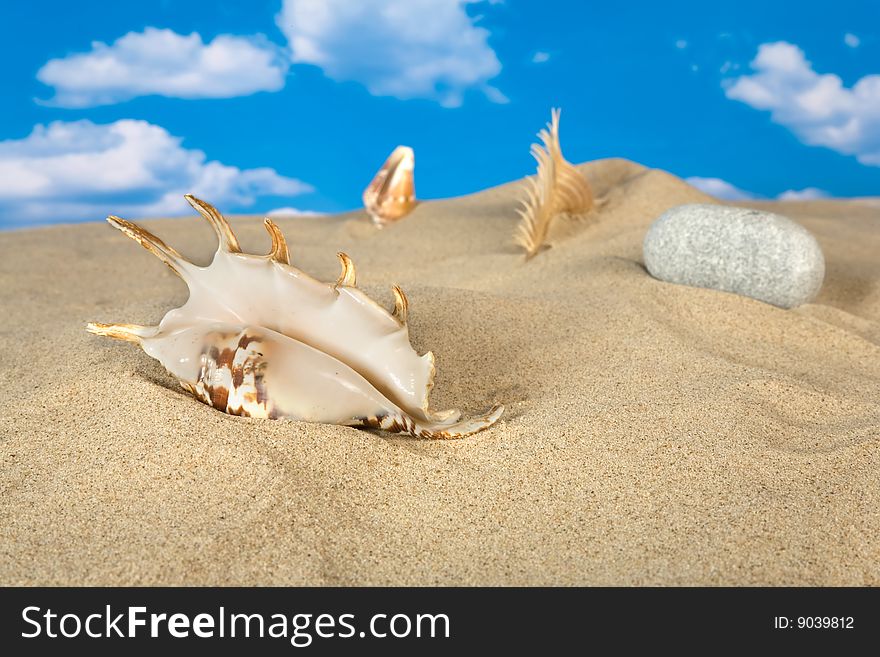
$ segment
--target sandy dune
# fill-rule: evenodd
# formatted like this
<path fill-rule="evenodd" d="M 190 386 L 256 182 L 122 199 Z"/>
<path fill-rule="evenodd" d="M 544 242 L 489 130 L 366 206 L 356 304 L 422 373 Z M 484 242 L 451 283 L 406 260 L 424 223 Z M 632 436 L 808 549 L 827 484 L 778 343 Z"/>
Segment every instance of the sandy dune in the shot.
<path fill-rule="evenodd" d="M 760 204 L 793 218 L 816 234 L 828 260 L 826 282 L 818 301 L 790 312 L 726 293 L 670 285 L 650 278 L 641 264 L 641 241 L 648 224 L 669 206 L 709 199 L 674 176 L 617 159 L 582 167 L 607 203 L 595 221 L 557 224 L 548 250 L 527 263 L 512 243 L 518 182 L 457 199 L 424 203 L 400 224 L 378 232 L 358 212 L 336 217 L 280 219 L 296 265 L 328 281 L 336 278 L 338 249 L 354 257 L 361 287 L 390 306 L 392 282 L 408 291 L 413 345 L 438 357 L 434 406 L 480 410 L 497 399 L 509 409 L 496 428 L 457 442 L 430 442 L 339 427 L 230 418 L 184 395 L 159 365 L 133 346 L 88 335 L 83 326 L 90 320 L 153 323 L 185 297 L 185 286 L 152 256 L 103 223 L 3 233 L 0 284 L 3 406 L 0 427 L 0 584 L 880 584 L 880 205 L 867 200 Z M 216 243 L 208 225 L 196 218 L 143 223 L 199 263 L 207 261 Z M 269 242 L 257 217 L 232 221 L 246 249 L 265 252 Z"/>

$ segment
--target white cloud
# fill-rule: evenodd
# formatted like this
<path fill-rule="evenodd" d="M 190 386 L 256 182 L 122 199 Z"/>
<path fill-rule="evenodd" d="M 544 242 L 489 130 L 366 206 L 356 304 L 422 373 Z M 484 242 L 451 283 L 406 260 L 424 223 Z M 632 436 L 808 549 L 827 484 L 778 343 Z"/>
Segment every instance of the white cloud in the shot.
<path fill-rule="evenodd" d="M 856 35 L 851 33 L 846 33 L 844 36 L 844 44 L 851 48 L 856 48 L 860 46 L 861 42 L 860 38 Z"/>
<path fill-rule="evenodd" d="M 687 41 L 683 39 L 678 39 L 675 43 L 676 48 L 681 50 L 686 49 L 688 45 Z"/>
<path fill-rule="evenodd" d="M 287 206 L 271 210 L 266 213 L 266 216 L 271 217 L 279 217 L 283 218 L 288 217 L 308 217 L 323 216 L 324 213 L 307 210 L 303 210 Z"/>
<path fill-rule="evenodd" d="M 801 190 L 788 190 L 780 194 L 777 198 L 784 201 L 805 201 L 821 199 L 830 197 L 829 193 L 821 189 L 814 187 L 808 187 Z"/>
<path fill-rule="evenodd" d="M 686 182 L 705 193 L 720 199 L 736 201 L 743 200 L 750 200 L 756 198 L 754 194 L 741 189 L 723 179 L 711 177 L 687 177 Z"/>
<path fill-rule="evenodd" d="M 487 90 L 490 100 L 502 103 L 503 94 L 492 92 L 488 81 L 498 75 L 502 66 L 488 42 L 489 31 L 475 24 L 478 20 L 468 15 L 465 7 L 471 0 L 285 0 L 275 22 L 288 38 L 294 62 L 317 65 L 329 77 L 338 81 L 353 81 L 363 84 L 374 95 L 405 99 L 424 98 L 435 100 L 448 107 L 461 106 L 465 90 L 472 88 Z"/>
<path fill-rule="evenodd" d="M 292 196 L 313 190 L 307 183 L 280 175 L 271 168 L 243 169 L 208 160 L 202 151 L 183 148 L 180 139 L 169 134 L 164 128 L 142 121 L 124 119 L 101 126 L 86 120 L 38 125 L 23 139 L 0 141 L 0 224 L 6 227 L 39 223 L 100 219 L 110 213 L 132 217 L 184 214 L 189 210 L 182 194 L 192 193 L 229 210 L 251 206 L 260 195 Z"/>
<path fill-rule="evenodd" d="M 729 83 L 726 90 L 727 97 L 747 104 L 756 109 L 771 111 L 771 120 L 792 130 L 801 140 L 810 145 L 827 147 L 843 154 L 856 156 L 860 163 L 880 167 L 880 75 L 875 74 L 863 76 L 851 87 L 845 87 L 838 75 L 816 73 L 800 48 L 787 42 L 762 44 L 751 64 L 756 73 L 742 76 Z"/>
<path fill-rule="evenodd" d="M 110 45 L 93 41 L 91 51 L 48 61 L 38 72 L 37 79 L 55 89 L 55 96 L 47 103 L 68 108 L 80 108 L 117 103 L 145 95 L 158 95 L 180 98 L 223 98 L 249 95 L 261 91 L 275 91 L 283 88 L 289 64 L 282 50 L 264 38 L 220 35 L 206 45 L 199 34 L 181 35 L 170 30 L 147 27 L 142 33 L 129 32 Z"/>
<path fill-rule="evenodd" d="M 742 189 L 723 179 L 712 177 L 687 177 L 685 181 L 702 192 L 723 200 L 736 201 L 762 200 L 767 198 L 758 194 Z M 785 201 L 806 201 L 829 198 L 830 194 L 824 190 L 814 187 L 809 187 L 799 190 L 790 189 L 779 194 L 775 199 Z"/>
<path fill-rule="evenodd" d="M 486 85 L 483 90 L 484 93 L 491 102 L 498 104 L 508 104 L 511 100 L 501 91 L 495 87 Z"/>
<path fill-rule="evenodd" d="M 551 56 L 550 53 L 542 51 L 536 51 L 531 59 L 532 63 L 538 64 L 548 62 Z"/>

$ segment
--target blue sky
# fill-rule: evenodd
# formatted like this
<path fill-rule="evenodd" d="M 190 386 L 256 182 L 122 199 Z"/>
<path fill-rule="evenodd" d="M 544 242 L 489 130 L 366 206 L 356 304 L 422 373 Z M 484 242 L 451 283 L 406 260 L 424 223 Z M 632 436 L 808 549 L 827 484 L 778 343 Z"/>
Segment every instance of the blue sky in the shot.
<path fill-rule="evenodd" d="M 455 0 L 313 0 L 113 2 L 51 2 L 5 3 L 0 22 L 0 85 L 0 228 L 103 219 L 109 212 L 129 216 L 189 214 L 181 194 L 199 193 L 228 212 L 264 213 L 279 208 L 331 212 L 359 207 L 361 192 L 386 156 L 400 143 L 416 149 L 416 190 L 421 199 L 460 195 L 521 177 L 534 171 L 528 148 L 554 106 L 562 107 L 562 145 L 571 162 L 618 156 L 668 170 L 729 198 L 789 194 L 845 196 L 880 195 L 880 2 L 799 3 L 742 0 L 719 7 L 707 2 L 462 2 Z"/>

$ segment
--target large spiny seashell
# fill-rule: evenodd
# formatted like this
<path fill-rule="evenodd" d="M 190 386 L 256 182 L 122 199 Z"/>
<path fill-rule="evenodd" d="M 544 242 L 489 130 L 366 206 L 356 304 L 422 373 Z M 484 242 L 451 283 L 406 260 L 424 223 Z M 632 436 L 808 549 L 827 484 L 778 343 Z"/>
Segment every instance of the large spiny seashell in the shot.
<path fill-rule="evenodd" d="M 375 224 L 380 227 L 399 220 L 411 211 L 417 204 L 414 185 L 414 150 L 406 146 L 398 146 L 387 159 L 363 193 L 364 206 Z"/>
<path fill-rule="evenodd" d="M 515 241 L 525 249 L 528 259 L 537 254 L 546 240 L 552 220 L 558 215 L 585 215 L 593 211 L 600 203 L 595 203 L 592 191 L 585 177 L 563 157 L 559 137 L 560 109 L 552 109 L 551 122 L 538 135 L 544 146 L 533 144 L 530 152 L 537 162 L 537 176 L 527 179 L 525 197 L 518 212 L 521 218 L 516 230 Z"/>
<path fill-rule="evenodd" d="M 291 265 L 287 245 L 279 228 L 269 218 L 264 221 L 273 243 L 267 256 L 243 254 L 227 220 L 213 206 L 188 195 L 187 200 L 211 223 L 221 242 L 209 267 L 195 266 L 156 236 L 134 224 L 112 215 L 107 221 L 160 258 L 185 281 L 191 293 L 184 306 L 170 310 L 156 327 L 123 324 L 88 324 L 89 332 L 137 343 L 168 370 L 196 398 L 226 413 L 263 418 L 280 418 L 376 428 L 428 438 L 458 438 L 493 425 L 504 409 L 498 404 L 479 417 L 462 421 L 458 410 L 432 411 L 427 401 L 434 379 L 434 357 L 430 352 L 420 357 L 409 343 L 407 323 L 408 302 L 402 290 L 394 286 L 395 309 L 389 313 L 356 287 L 356 271 L 349 256 L 339 253 L 342 271 L 335 284 L 321 283 Z"/>

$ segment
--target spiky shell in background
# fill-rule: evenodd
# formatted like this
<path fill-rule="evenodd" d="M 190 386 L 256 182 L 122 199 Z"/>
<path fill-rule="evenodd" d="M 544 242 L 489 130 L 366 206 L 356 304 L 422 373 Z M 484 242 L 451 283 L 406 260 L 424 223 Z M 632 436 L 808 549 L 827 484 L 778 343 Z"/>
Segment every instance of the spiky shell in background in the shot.
<path fill-rule="evenodd" d="M 539 252 L 546 241 L 548 232 L 553 219 L 559 215 L 585 215 L 593 211 L 596 205 L 590 185 L 582 174 L 563 157 L 559 137 L 559 127 L 560 109 L 552 109 L 551 122 L 537 134 L 544 145 L 532 144 L 531 153 L 537 162 L 537 175 L 525 181 L 526 195 L 518 212 L 521 220 L 516 229 L 515 242 L 526 250 L 527 258 L 531 258 Z"/>

